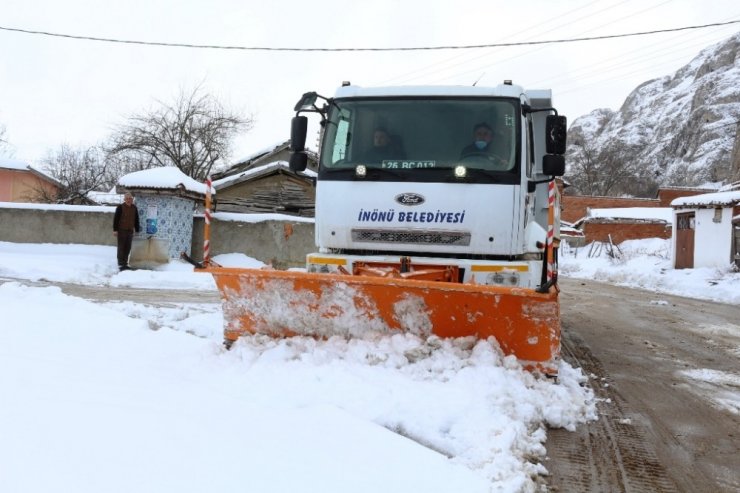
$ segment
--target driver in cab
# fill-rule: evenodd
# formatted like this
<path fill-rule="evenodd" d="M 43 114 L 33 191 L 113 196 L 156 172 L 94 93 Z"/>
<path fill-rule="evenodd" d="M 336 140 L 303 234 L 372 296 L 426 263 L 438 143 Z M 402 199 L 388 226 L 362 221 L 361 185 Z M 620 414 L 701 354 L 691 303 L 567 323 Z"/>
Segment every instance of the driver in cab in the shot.
<path fill-rule="evenodd" d="M 497 154 L 493 149 L 494 135 L 492 128 L 487 123 L 483 122 L 475 125 L 473 131 L 473 142 L 465 147 L 461 152 L 460 159 L 462 160 L 466 158 L 477 157 L 487 158 L 494 163 L 501 166 L 508 165 L 507 161 Z"/>
<path fill-rule="evenodd" d="M 385 128 L 381 127 L 377 127 L 374 131 L 372 137 L 372 146 L 369 151 L 363 155 L 363 159 L 370 162 L 380 162 L 391 159 L 405 159 L 405 154 L 401 147 Z"/>

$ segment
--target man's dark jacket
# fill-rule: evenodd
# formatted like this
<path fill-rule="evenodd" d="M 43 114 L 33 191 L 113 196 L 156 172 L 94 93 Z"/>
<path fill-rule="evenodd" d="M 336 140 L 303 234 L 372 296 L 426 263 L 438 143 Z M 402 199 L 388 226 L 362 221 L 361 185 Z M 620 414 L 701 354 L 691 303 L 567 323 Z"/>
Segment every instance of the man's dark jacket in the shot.
<path fill-rule="evenodd" d="M 119 227 L 122 214 L 123 208 L 125 204 L 119 204 L 116 208 L 114 216 L 113 227 L 113 231 L 119 231 Z M 131 207 L 133 207 L 134 213 L 134 228 L 137 233 L 140 232 L 140 225 L 138 209 L 136 206 L 132 204 Z"/>

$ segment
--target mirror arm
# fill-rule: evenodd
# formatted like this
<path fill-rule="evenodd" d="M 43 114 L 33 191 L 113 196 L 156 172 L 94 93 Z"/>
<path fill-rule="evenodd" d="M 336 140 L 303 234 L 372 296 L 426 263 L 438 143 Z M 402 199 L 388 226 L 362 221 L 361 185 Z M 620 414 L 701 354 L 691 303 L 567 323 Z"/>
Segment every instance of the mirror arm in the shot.
<path fill-rule="evenodd" d="M 547 111 L 552 111 L 556 117 L 558 114 L 557 109 L 552 107 L 542 108 L 533 108 L 530 106 L 526 104 L 522 105 L 522 111 L 524 115 L 528 114 Z"/>

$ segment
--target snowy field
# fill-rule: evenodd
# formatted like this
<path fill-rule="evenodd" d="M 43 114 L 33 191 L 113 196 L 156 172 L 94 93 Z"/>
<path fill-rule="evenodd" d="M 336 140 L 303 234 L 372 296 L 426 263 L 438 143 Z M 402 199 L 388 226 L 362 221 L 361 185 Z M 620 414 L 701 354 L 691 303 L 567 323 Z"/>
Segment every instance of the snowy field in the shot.
<path fill-rule="evenodd" d="M 205 491 L 306 492 L 513 492 L 537 490 L 544 468 L 546 427 L 571 429 L 596 417 L 595 400 L 580 370 L 561 363 L 559 383 L 536 378 L 521 369 L 513 358 L 504 358 L 493 342 L 454 342 L 397 335 L 372 341 L 242 338 L 229 352 L 222 349 L 222 319 L 219 303 L 158 303 L 157 291 L 171 289 L 216 292 L 212 278 L 178 261 L 156 271 L 117 271 L 114 247 L 75 245 L 0 244 L 0 396 L 0 492 L 201 492 Z M 587 251 L 564 251 L 560 263 L 563 274 L 736 303 L 740 301 L 740 274 L 717 270 L 671 271 L 665 257 L 666 243 L 637 242 L 623 246 L 623 259 L 589 258 Z M 114 302 L 96 303 L 61 293 L 60 288 L 38 286 L 38 281 L 152 289 L 152 303 Z M 216 261 L 226 266 L 259 266 L 259 262 L 240 254 L 217 256 Z"/>
<path fill-rule="evenodd" d="M 589 279 L 664 293 L 731 304 L 740 304 L 740 272 L 734 272 L 729 264 L 722 268 L 672 269 L 670 240 L 658 239 L 624 241 L 620 244 L 613 257 L 609 255 L 605 246 L 600 249 L 587 246 L 577 249 L 570 249 L 565 244 L 561 250 L 559 267 L 561 276 L 577 278 Z"/>

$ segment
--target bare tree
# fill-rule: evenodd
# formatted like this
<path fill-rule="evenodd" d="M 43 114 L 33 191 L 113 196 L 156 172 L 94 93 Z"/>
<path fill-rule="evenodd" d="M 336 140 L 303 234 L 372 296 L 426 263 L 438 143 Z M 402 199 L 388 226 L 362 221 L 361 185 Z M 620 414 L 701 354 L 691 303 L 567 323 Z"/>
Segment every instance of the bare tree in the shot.
<path fill-rule="evenodd" d="M 734 144 L 733 149 L 731 156 L 731 162 L 729 176 L 729 182 L 731 183 L 740 182 L 740 125 L 737 125 L 736 127 Z"/>
<path fill-rule="evenodd" d="M 90 204 L 94 202 L 87 195 L 92 191 L 107 190 L 111 188 L 111 177 L 109 167 L 105 160 L 103 151 L 97 146 L 86 148 L 73 148 L 66 144 L 62 144 L 57 152 L 50 151 L 44 163 L 50 175 L 60 183 L 60 188 L 56 192 L 46 188 L 38 187 L 34 190 L 39 201 L 50 203 L 77 204 Z"/>
<path fill-rule="evenodd" d="M 584 139 L 579 139 L 570 143 L 567 159 L 568 166 L 567 179 L 577 192 L 584 195 L 599 195 L 600 190 L 599 185 L 600 175 L 602 171 L 598 157 L 598 153 L 597 149 Z"/>
<path fill-rule="evenodd" d="M 160 107 L 152 111 L 132 116 L 114 135 L 108 151 L 109 157 L 120 171 L 127 172 L 163 166 L 175 166 L 192 178 L 203 180 L 219 160 L 228 158 L 232 139 L 238 132 L 249 130 L 252 126 L 252 118 L 243 118 L 226 110 L 214 96 L 202 94 L 199 87 L 188 93 L 181 90 L 173 105 L 160 103 Z"/>
<path fill-rule="evenodd" d="M 4 124 L 0 124 L 0 156 L 8 156 L 10 153 L 10 145 L 6 138 L 6 128 Z"/>
<path fill-rule="evenodd" d="M 626 195 L 639 196 L 652 196 L 657 190 L 657 182 L 649 169 L 639 164 L 635 157 L 638 153 L 623 142 L 615 141 L 599 149 L 584 140 L 580 139 L 572 143 L 568 155 L 569 168 L 567 178 L 571 184 L 579 193 L 587 195 L 610 196 Z"/>

